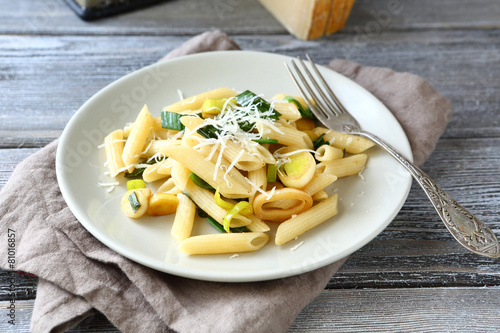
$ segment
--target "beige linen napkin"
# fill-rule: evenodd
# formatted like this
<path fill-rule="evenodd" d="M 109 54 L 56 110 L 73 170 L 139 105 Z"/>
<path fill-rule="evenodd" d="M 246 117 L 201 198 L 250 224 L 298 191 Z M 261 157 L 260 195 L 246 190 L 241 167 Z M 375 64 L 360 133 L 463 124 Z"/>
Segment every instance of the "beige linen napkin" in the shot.
<path fill-rule="evenodd" d="M 14 269 L 39 275 L 38 290 L 30 328 L 34 332 L 63 332 L 98 310 L 123 332 L 141 333 L 168 332 L 285 332 L 302 308 L 319 295 L 344 260 L 311 272 L 279 280 L 249 283 L 225 283 L 207 282 L 178 277 L 153 270 L 135 263 L 114 252 L 95 239 L 82 227 L 67 207 L 58 188 L 55 171 L 56 140 L 18 165 L 1 193 L 0 211 L 1 239 L 7 239 L 8 228 L 16 233 L 16 263 Z M 329 66 L 346 75 L 369 90 L 387 105 L 404 127 L 413 148 L 415 161 L 421 165 L 433 149 L 451 116 L 451 104 L 420 77 L 407 73 L 397 73 L 389 69 L 365 67 L 346 60 L 333 60 Z M 164 58 L 204 51 L 238 49 L 238 45 L 221 31 L 212 31 L 193 38 Z M 0 262 L 2 269 L 9 269 L 6 246 L 1 246 Z"/>

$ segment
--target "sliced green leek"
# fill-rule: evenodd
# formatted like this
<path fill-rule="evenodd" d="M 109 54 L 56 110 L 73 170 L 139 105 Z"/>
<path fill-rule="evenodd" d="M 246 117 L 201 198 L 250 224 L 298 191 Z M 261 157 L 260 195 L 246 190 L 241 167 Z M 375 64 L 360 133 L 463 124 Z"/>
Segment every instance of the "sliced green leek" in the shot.
<path fill-rule="evenodd" d="M 268 183 L 276 182 L 277 176 L 277 165 L 275 164 L 268 164 L 267 167 L 267 179 Z"/>
<path fill-rule="evenodd" d="M 230 210 L 228 212 L 224 218 L 223 221 L 223 227 L 226 232 L 231 232 L 230 227 L 230 223 L 232 219 L 236 214 L 247 215 L 252 213 L 253 211 L 252 207 L 249 202 L 245 201 L 240 201 Z"/>
<path fill-rule="evenodd" d="M 128 198 L 130 204 L 133 209 L 134 214 L 141 206 L 140 202 L 135 191 L 131 193 Z"/>
<path fill-rule="evenodd" d="M 216 191 L 214 196 L 215 202 L 218 206 L 225 209 L 229 211 L 230 210 L 232 209 L 234 205 L 223 200 L 223 198 L 222 200 L 219 192 L 219 188 L 217 187 Z"/>
<path fill-rule="evenodd" d="M 127 190 L 131 190 L 136 189 L 146 188 L 146 184 L 145 184 L 144 180 L 140 179 L 133 179 L 135 180 L 131 180 L 127 181 Z"/>
<path fill-rule="evenodd" d="M 325 133 L 322 133 L 320 136 L 313 141 L 314 150 L 317 150 L 320 146 L 325 145 L 329 145 L 329 142 L 324 140 Z"/>
<path fill-rule="evenodd" d="M 306 118 L 312 119 L 316 119 L 314 115 L 308 107 L 304 108 L 301 103 L 294 98 L 290 96 L 288 96 L 283 99 L 289 102 L 294 103 L 297 107 L 301 115 Z"/>
<path fill-rule="evenodd" d="M 226 233 L 226 232 L 221 224 L 211 217 L 209 216 L 208 215 L 207 219 L 212 226 L 217 230 L 222 233 Z M 234 233 L 237 233 L 250 232 L 250 231 L 247 227 L 243 226 L 242 227 L 238 227 L 230 228 L 230 231 Z"/>
<path fill-rule="evenodd" d="M 212 191 L 216 190 L 209 184 L 204 180 L 194 173 L 191 172 L 189 177 L 196 185 L 202 188 Z"/>
<path fill-rule="evenodd" d="M 175 130 L 180 130 L 178 131 L 184 130 L 185 126 L 180 122 L 180 118 L 184 115 L 177 113 L 166 111 L 162 111 L 161 114 L 161 123 L 163 128 Z"/>

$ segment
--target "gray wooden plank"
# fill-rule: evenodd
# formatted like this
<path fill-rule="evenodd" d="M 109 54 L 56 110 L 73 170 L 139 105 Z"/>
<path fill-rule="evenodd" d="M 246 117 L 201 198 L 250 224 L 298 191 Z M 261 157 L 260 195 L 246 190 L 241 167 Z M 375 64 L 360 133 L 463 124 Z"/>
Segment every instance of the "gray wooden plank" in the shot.
<path fill-rule="evenodd" d="M 500 288 L 455 288 L 393 289 L 331 290 L 325 291 L 299 314 L 289 332 L 371 332 L 498 332 L 500 328 L 499 304 Z"/>
<path fill-rule="evenodd" d="M 0 97 L 0 125 L 0 147 L 37 146 L 44 145 L 60 133 L 71 116 L 86 100 L 103 87 L 122 76 L 153 62 L 186 40 L 186 38 L 169 36 L 165 37 L 77 36 L 62 37 L 46 36 L 0 36 L 0 74 L 4 79 L 0 81 L 0 89 L 4 92 Z M 420 75 L 426 79 L 440 92 L 454 103 L 454 115 L 444 137 L 464 138 L 473 136 L 496 137 L 500 135 L 500 113 L 496 112 L 500 104 L 499 96 L 496 92 L 500 87 L 500 69 L 496 65 L 500 60 L 500 53 L 496 52 L 500 45 L 500 30 L 470 30 L 466 31 L 442 31 L 436 32 L 420 31 L 408 33 L 392 32 L 381 33 L 365 43 L 358 43 L 353 35 L 340 35 L 327 40 L 311 42 L 298 41 L 289 36 L 236 36 L 235 39 L 243 48 L 296 56 L 308 52 L 322 65 L 337 57 L 347 57 L 366 65 L 391 67 L 398 71 L 407 71 Z"/>
<path fill-rule="evenodd" d="M 217 28 L 232 34 L 286 34 L 286 30 L 255 0 L 250 1 L 236 0 L 223 0 L 211 1 L 195 0 L 169 1 L 143 10 L 93 22 L 82 22 L 66 5 L 63 0 L 53 1 L 26 0 L 21 2 L 1 0 L 0 22 L 3 22 L 0 33 L 31 34 L 69 34 L 162 35 L 190 35 L 200 33 L 208 29 Z M 393 30 L 485 28 L 498 28 L 500 11 L 495 0 L 477 0 L 473 2 L 466 0 L 443 0 L 438 2 L 431 0 L 414 1 L 410 0 L 387 1 L 357 0 L 354 5 L 349 19 L 345 28 L 346 32 L 355 32 L 361 35 L 370 35 L 380 30 Z"/>
<path fill-rule="evenodd" d="M 500 306 L 500 290 L 497 286 L 483 288 L 417 288 L 338 290 L 326 290 L 300 312 L 288 332 L 359 332 L 363 331 L 376 332 L 497 332 L 500 328 L 500 318 L 498 310 Z M 101 313 L 88 318 L 68 332 L 119 332 Z M 29 332 L 29 324 L 34 302 L 33 300 L 15 301 L 16 311 L 16 332 Z M 0 331 L 7 332 L 12 328 L 4 315 L 0 323 Z M 0 301 L 0 306 L 3 310 L 10 305 L 9 301 Z"/>

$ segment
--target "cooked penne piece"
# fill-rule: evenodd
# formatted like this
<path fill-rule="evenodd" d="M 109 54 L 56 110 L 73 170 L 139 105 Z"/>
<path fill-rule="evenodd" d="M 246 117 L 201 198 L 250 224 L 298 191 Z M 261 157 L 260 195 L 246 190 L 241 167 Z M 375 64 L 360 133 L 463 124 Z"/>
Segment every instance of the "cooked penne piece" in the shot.
<path fill-rule="evenodd" d="M 134 166 L 139 160 L 141 153 L 149 135 L 152 127 L 152 117 L 146 105 L 144 105 L 137 118 L 123 149 L 122 157 L 123 161 L 129 172 L 131 172 L 134 170 Z"/>
<path fill-rule="evenodd" d="M 176 194 L 183 192 L 175 185 L 173 178 L 169 178 L 158 188 L 157 192 L 164 193 L 173 194 L 177 195 Z"/>
<path fill-rule="evenodd" d="M 200 109 L 205 99 L 210 98 L 227 98 L 236 96 L 238 94 L 234 90 L 227 88 L 220 88 L 209 91 L 190 97 L 183 99 L 183 100 L 167 106 L 163 108 L 163 110 L 171 112 L 181 113 L 187 110 L 195 110 Z"/>
<path fill-rule="evenodd" d="M 316 160 L 321 161 L 327 161 L 336 159 L 340 159 L 344 157 L 344 150 L 328 145 L 325 144 L 317 148 L 315 155 Z"/>
<path fill-rule="evenodd" d="M 182 164 L 179 162 L 175 161 L 172 166 L 171 176 L 176 187 L 180 189 L 182 191 L 186 188 L 186 184 L 187 184 L 190 178 L 189 177 L 191 173 L 191 171 Z"/>
<path fill-rule="evenodd" d="M 299 111 L 297 106 L 293 103 L 283 100 L 274 100 L 271 104 L 272 107 L 281 114 L 280 119 L 295 121 L 301 118 L 301 115 Z"/>
<path fill-rule="evenodd" d="M 177 207 L 177 211 L 183 213 L 179 214 L 175 214 L 174 221 L 171 230 L 171 235 L 174 240 L 179 243 L 186 239 L 190 237 L 192 230 L 196 214 L 196 206 L 187 196 L 180 192 L 177 196 L 179 203 Z"/>
<path fill-rule="evenodd" d="M 248 172 L 248 176 L 247 176 L 250 181 L 252 185 L 252 195 L 249 199 L 250 204 L 252 204 L 255 196 L 259 188 L 264 191 L 266 191 L 267 187 L 267 168 L 262 168 L 260 169 Z"/>
<path fill-rule="evenodd" d="M 346 150 L 346 152 L 353 154 L 357 154 L 362 152 L 370 148 L 375 145 L 371 140 L 358 136 L 348 134 L 331 130 L 323 127 L 317 127 L 312 131 L 318 135 L 325 133 L 324 140 L 329 142 L 331 146 Z"/>
<path fill-rule="evenodd" d="M 265 195 L 261 193 L 255 196 L 253 203 L 253 207 L 255 216 L 264 220 L 275 221 L 284 221 L 292 216 L 303 212 L 310 208 L 313 204 L 312 197 L 306 193 L 300 190 L 292 188 L 281 188 L 283 189 L 278 189 L 273 192 L 268 191 Z M 287 207 L 280 207 L 280 203 L 284 203 Z M 289 203 L 294 203 L 290 208 Z"/>
<path fill-rule="evenodd" d="M 203 188 L 199 187 L 189 180 L 186 185 L 184 190 L 196 204 L 201 209 L 209 216 L 210 216 L 214 219 L 221 224 L 223 224 L 224 217 L 226 216 L 228 211 L 219 206 L 215 202 L 214 193 Z M 230 227 L 236 227 L 247 226 L 252 222 L 247 217 L 239 214 L 236 214 L 231 221 Z"/>
<path fill-rule="evenodd" d="M 176 161 L 170 158 L 166 158 L 164 161 L 163 160 L 157 170 L 157 173 L 165 175 L 170 176 L 171 174 L 172 169 L 175 162 Z"/>
<path fill-rule="evenodd" d="M 123 149 L 124 148 L 123 131 L 121 130 L 115 130 L 106 137 L 104 142 L 107 159 L 107 163 L 111 177 L 116 177 L 120 173 L 120 169 L 124 169 L 125 165 L 122 159 Z"/>
<path fill-rule="evenodd" d="M 161 118 L 159 117 L 154 117 L 153 119 L 152 126 L 153 132 L 154 130 L 155 137 L 163 138 L 167 138 L 171 135 L 173 134 L 171 130 L 166 129 L 162 127 Z M 129 136 L 132 129 L 135 125 L 135 122 L 125 127 L 123 131 L 124 131 L 124 137 L 126 138 Z"/>
<path fill-rule="evenodd" d="M 270 228 L 265 222 L 253 215 L 252 215 L 245 216 L 251 220 L 251 222 L 250 224 L 246 226 L 250 231 L 255 232 L 266 232 L 270 230 Z"/>
<path fill-rule="evenodd" d="M 225 159 L 229 161 L 236 161 L 235 166 L 237 169 L 245 171 L 252 171 L 263 167 L 266 162 L 262 159 L 249 153 L 246 149 L 239 144 L 233 141 L 228 136 L 223 142 L 223 148 L 218 148 L 215 152 L 216 157 L 222 150 L 222 154 Z M 189 140 L 188 146 L 193 147 L 203 141 L 203 137 L 196 132 L 197 129 L 204 126 L 205 121 L 199 117 L 193 116 L 185 116 L 180 119 L 187 131 L 186 140 Z M 207 152 L 203 154 L 206 158 L 209 154 L 213 154 L 212 150 L 204 150 Z M 260 151 L 256 150 L 257 154 L 255 155 L 260 155 Z M 259 144 L 255 143 L 256 144 L 250 146 L 258 146 Z M 213 145 L 209 146 L 213 148 Z"/>
<path fill-rule="evenodd" d="M 235 168 L 229 168 L 229 164 L 226 168 L 227 171 L 219 170 L 215 163 L 209 161 L 201 154 L 192 148 L 184 146 L 173 146 L 166 150 L 165 151 L 166 155 L 174 159 L 193 172 L 213 187 L 215 188 L 219 187 L 220 193 L 227 198 L 248 198 L 251 194 L 251 187 L 244 176 Z"/>
<path fill-rule="evenodd" d="M 313 196 L 318 192 L 322 190 L 336 181 L 338 177 L 336 175 L 327 173 L 316 173 L 312 180 L 304 187 L 301 190 L 312 196 Z"/>
<path fill-rule="evenodd" d="M 357 154 L 341 159 L 334 160 L 328 161 L 323 161 L 317 165 L 317 170 L 322 173 L 335 175 L 339 178 L 348 176 L 358 174 L 362 171 L 366 164 L 367 160 L 367 154 Z"/>
<path fill-rule="evenodd" d="M 327 199 L 329 197 L 327 192 L 325 190 L 321 190 L 312 195 L 313 202 L 320 201 Z"/>
<path fill-rule="evenodd" d="M 169 158 L 167 158 L 163 160 L 163 161 L 155 163 L 147 167 L 146 168 L 143 173 L 143 180 L 146 182 L 153 182 L 160 179 L 166 178 L 170 176 L 173 162 L 173 160 Z M 161 173 L 160 171 L 163 167 L 163 171 Z"/>
<path fill-rule="evenodd" d="M 153 157 L 151 156 L 158 155 L 165 156 L 164 150 L 166 150 L 171 146 L 177 146 L 181 144 L 181 140 L 177 140 L 168 139 L 164 140 L 153 140 L 144 147 L 142 156 L 148 158 Z"/>
<path fill-rule="evenodd" d="M 338 211 L 338 195 L 336 194 L 332 196 L 312 207 L 308 210 L 300 214 L 285 221 L 279 225 L 276 233 L 275 242 L 276 245 L 281 245 L 292 240 L 336 215 Z"/>
<path fill-rule="evenodd" d="M 307 108 L 308 107 L 305 101 L 301 96 L 297 96 L 288 94 L 284 94 L 280 93 L 272 97 L 271 101 L 278 100 L 285 100 L 286 97 L 291 97 L 299 102 L 303 108 Z"/>
<path fill-rule="evenodd" d="M 181 242 L 178 249 L 183 253 L 192 255 L 207 254 L 213 254 L 234 253 L 255 251 L 260 249 L 269 241 L 269 236 L 262 232 L 250 232 L 246 233 L 232 233 L 212 234 L 196 236 L 188 238 Z"/>
<path fill-rule="evenodd" d="M 267 124 L 263 122 L 257 122 L 256 127 L 257 131 L 261 134 L 263 138 L 269 139 L 273 139 L 278 140 L 279 143 L 283 145 L 295 147 L 303 149 L 313 149 L 312 141 L 306 133 L 302 132 L 291 126 L 283 123 L 277 123 L 272 127 Z"/>

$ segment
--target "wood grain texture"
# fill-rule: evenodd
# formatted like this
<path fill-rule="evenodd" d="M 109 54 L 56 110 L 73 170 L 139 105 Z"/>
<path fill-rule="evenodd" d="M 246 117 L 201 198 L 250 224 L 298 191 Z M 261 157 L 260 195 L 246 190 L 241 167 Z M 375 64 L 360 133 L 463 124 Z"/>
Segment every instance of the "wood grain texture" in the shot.
<path fill-rule="evenodd" d="M 126 74 L 156 61 L 169 51 L 182 44 L 185 38 L 168 36 L 163 37 L 75 36 L 34 36 L 24 37 L 0 36 L 0 72 L 4 79 L 0 80 L 2 115 L 0 126 L 0 147 L 42 146 L 59 135 L 71 116 L 88 98 L 111 82 Z M 257 39 L 250 36 L 236 36 L 235 40 L 245 49 L 258 50 L 296 56 L 308 52 L 321 64 L 326 64 L 334 58 L 348 58 L 366 65 L 391 67 L 398 71 L 407 71 L 422 76 L 454 104 L 454 115 L 444 137 L 464 138 L 469 137 L 497 137 L 499 133 L 500 115 L 495 108 L 499 105 L 500 69 L 496 65 L 500 60 L 500 30 L 446 31 L 388 32 L 381 33 L 367 42 L 359 43 L 355 41 L 353 35 L 341 34 L 313 42 L 299 41 L 289 36 L 264 36 Z M 17 45 L 17 52 L 12 52 L 12 45 Z M 467 118 L 474 114 L 473 123 Z"/>
<path fill-rule="evenodd" d="M 455 332 L 498 332 L 500 328 L 500 318 L 497 311 L 500 306 L 500 289 L 495 287 L 483 288 L 437 288 L 415 289 L 399 288 L 391 289 L 327 290 L 310 304 L 300 313 L 288 332 L 360 332 L 364 331 L 373 332 L 424 332 L 428 333 Z M 68 332 L 119 332 L 102 314 L 98 313 L 90 317 Z M 29 323 L 34 301 L 30 300 L 15 301 L 17 323 L 16 332 L 29 332 Z M 12 328 L 6 321 L 0 321 L 0 331 L 7 332 Z M 0 301 L 0 305 L 3 309 L 10 304 L 8 301 Z"/>
<path fill-rule="evenodd" d="M 189 35 L 198 34 L 211 28 L 221 29 L 233 35 L 257 35 L 286 34 L 286 30 L 255 0 L 173 0 L 142 10 L 93 22 L 85 22 L 78 19 L 63 0 L 40 0 L 11 1 L 1 0 L 3 10 L 0 14 L 0 33 L 17 34 L 29 34 L 118 35 Z M 499 17 L 500 11 L 495 0 L 448 0 L 444 1 L 422 0 L 418 1 L 408 0 L 382 1 L 356 0 L 344 31 L 372 34 L 380 30 L 463 29 L 491 29 L 500 27 Z"/>
<path fill-rule="evenodd" d="M 500 222 L 498 218 L 500 154 L 500 51 L 500 7 L 495 0 L 419 0 L 357 0 L 344 30 L 331 36 L 312 41 L 301 41 L 291 37 L 257 1 L 229 0 L 172 0 L 144 10 L 90 23 L 79 20 L 62 0 L 36 0 L 13 1 L 0 0 L 0 155 L 0 189 L 4 186 L 18 163 L 59 136 L 72 115 L 88 98 L 108 84 L 128 73 L 154 62 L 192 36 L 210 29 L 221 29 L 231 35 L 242 48 L 295 56 L 310 53 L 319 64 L 326 64 L 334 58 L 348 58 L 366 65 L 388 67 L 421 75 L 454 104 L 453 117 L 436 149 L 422 168 L 441 186 L 500 234 Z M 500 330 L 500 261 L 477 256 L 467 252 L 452 239 L 422 191 L 414 184 L 403 208 L 390 225 L 375 239 L 352 255 L 331 279 L 323 293 L 299 314 L 289 332 L 496 332 Z M 15 332 L 28 332 L 38 278 L 16 276 L 15 293 L 18 323 Z M 69 332 L 119 332 L 102 314 L 95 314 Z M 11 273 L 0 270 L 0 306 L 3 310 L 10 302 L 8 283 Z M 0 332 L 12 331 L 1 311 L 4 320 L 0 320 Z"/>

